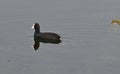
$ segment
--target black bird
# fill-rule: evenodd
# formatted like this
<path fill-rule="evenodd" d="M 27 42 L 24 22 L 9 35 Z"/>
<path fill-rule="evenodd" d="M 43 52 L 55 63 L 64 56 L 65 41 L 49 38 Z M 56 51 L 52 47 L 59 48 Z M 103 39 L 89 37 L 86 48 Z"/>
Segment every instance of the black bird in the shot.
<path fill-rule="evenodd" d="M 36 42 L 36 38 L 38 41 L 38 38 L 40 42 L 49 43 L 60 43 L 61 42 L 60 38 L 62 37 L 58 35 L 59 34 L 48 32 L 43 32 L 45 33 L 41 32 L 40 31 L 40 25 L 38 23 L 34 23 L 32 27 L 33 28 L 35 29 L 34 35 L 34 39 Z"/>

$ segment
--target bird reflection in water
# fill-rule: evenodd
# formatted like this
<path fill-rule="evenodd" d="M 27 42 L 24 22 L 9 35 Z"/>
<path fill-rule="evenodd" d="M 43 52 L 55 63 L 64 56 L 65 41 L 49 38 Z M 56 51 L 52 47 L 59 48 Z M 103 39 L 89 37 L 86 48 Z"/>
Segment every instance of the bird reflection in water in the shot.
<path fill-rule="evenodd" d="M 43 39 L 35 37 L 34 38 L 34 42 L 33 46 L 32 46 L 34 50 L 38 50 L 38 49 L 40 46 L 40 42 L 45 43 L 58 44 L 62 42 L 59 38 L 59 40 L 53 40 Z"/>

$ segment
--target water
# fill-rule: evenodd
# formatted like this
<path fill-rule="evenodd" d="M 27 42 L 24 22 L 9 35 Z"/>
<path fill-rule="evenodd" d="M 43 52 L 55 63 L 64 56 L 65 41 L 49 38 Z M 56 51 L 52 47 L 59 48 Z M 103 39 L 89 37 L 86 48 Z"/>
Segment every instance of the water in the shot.
<path fill-rule="evenodd" d="M 0 73 L 3 74 L 119 74 L 120 72 L 120 53 L 120 29 L 118 25 L 114 26 L 110 24 L 112 20 L 113 19 L 117 18 L 119 19 L 120 12 L 119 7 L 119 0 L 84 0 L 40 0 L 42 1 L 36 0 L 18 0 L 20 1 L 12 0 L 1 0 L 0 3 L 0 58 Z M 34 42 L 33 39 L 33 30 L 30 29 L 33 23 L 34 23 L 36 22 L 40 23 L 41 27 L 41 31 L 46 32 L 44 31 L 54 32 L 62 36 L 62 43 L 59 44 L 41 43 L 39 49 L 36 51 L 33 50 L 31 46 L 32 46 Z"/>

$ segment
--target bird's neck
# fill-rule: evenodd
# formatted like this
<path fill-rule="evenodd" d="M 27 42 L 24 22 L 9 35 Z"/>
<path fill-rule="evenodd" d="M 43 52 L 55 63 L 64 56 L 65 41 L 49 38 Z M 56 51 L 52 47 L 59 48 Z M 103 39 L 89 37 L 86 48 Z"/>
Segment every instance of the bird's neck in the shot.
<path fill-rule="evenodd" d="M 40 33 L 40 30 L 35 30 L 36 33 Z"/>

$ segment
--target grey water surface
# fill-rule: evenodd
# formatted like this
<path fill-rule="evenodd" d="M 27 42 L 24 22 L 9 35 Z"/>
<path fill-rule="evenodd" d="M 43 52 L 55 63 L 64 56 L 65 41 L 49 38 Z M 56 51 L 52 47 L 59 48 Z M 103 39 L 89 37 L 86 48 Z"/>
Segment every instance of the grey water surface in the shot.
<path fill-rule="evenodd" d="M 120 72 L 120 27 L 118 26 L 114 26 L 110 24 L 112 19 L 120 18 L 120 0 L 1 0 L 0 3 L 0 74 L 119 74 Z M 41 31 L 45 32 L 54 32 L 62 36 L 62 43 L 59 44 L 41 43 L 39 48 L 36 52 L 31 46 L 32 46 L 34 42 L 33 39 L 33 34 L 34 30 L 31 30 L 31 25 L 36 22 L 40 23 L 41 29 Z"/>

